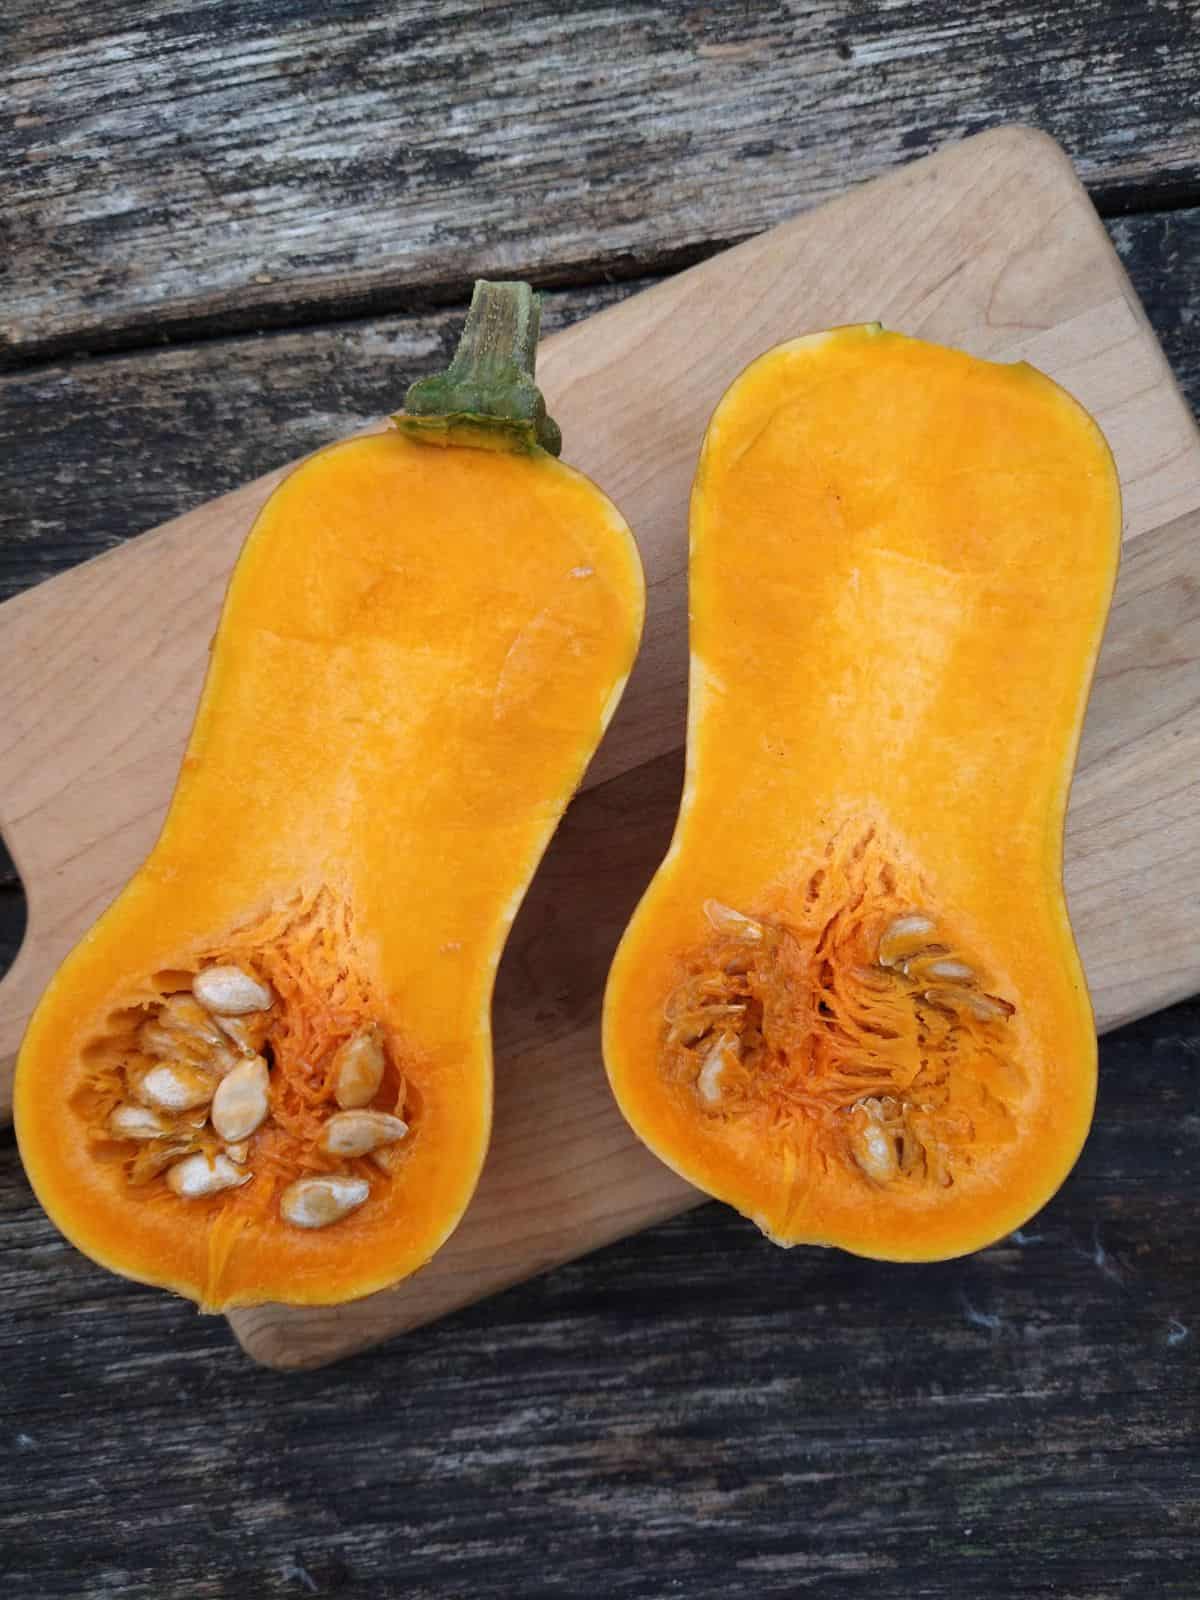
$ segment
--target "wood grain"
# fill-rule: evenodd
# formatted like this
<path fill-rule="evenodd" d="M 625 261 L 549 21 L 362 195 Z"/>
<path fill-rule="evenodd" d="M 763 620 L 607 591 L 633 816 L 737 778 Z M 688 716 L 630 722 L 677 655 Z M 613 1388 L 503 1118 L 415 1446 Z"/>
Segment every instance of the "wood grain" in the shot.
<path fill-rule="evenodd" d="M 0 92 L 14 113 L 0 128 L 0 160 L 9 177 L 4 219 L 9 267 L 1 340 L 11 359 L 407 306 L 458 297 L 474 275 L 530 275 L 559 284 L 672 269 L 950 141 L 1003 122 L 1030 121 L 1058 137 L 1106 206 L 1194 199 L 1200 179 L 1200 32 L 1194 0 L 1129 6 L 1118 0 L 1072 0 L 946 8 L 936 0 L 697 7 L 688 0 L 594 0 L 568 7 L 540 0 L 516 8 L 413 0 L 165 0 L 132 8 L 121 0 L 8 0 Z"/>

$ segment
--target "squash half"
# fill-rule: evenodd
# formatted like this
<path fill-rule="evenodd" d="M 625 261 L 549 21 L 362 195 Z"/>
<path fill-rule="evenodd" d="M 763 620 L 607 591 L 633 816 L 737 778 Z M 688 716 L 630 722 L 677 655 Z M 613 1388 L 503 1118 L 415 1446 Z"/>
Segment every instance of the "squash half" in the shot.
<path fill-rule="evenodd" d="M 492 1102 L 490 1002 L 499 955 L 532 873 L 615 708 L 636 652 L 643 611 L 642 569 L 627 525 L 603 493 L 548 451 L 558 440 L 531 379 L 537 308 L 525 286 L 481 285 L 457 365 L 458 391 L 414 397 L 397 428 L 327 448 L 291 472 L 257 518 L 232 575 L 199 708 L 169 813 L 151 857 L 59 969 L 30 1022 L 18 1063 L 15 1110 L 23 1160 L 41 1202 L 65 1235 L 102 1265 L 221 1310 L 270 1300 L 312 1304 L 346 1301 L 393 1283 L 425 1264 L 456 1226 L 473 1192 L 488 1143 Z M 245 1094 L 225 1096 L 233 1133 L 266 1075 L 268 1112 L 244 1141 L 218 1135 L 220 1081 L 241 1065 Z M 192 986 L 215 969 L 213 993 L 227 986 L 231 1016 L 197 1009 Z M 221 970 L 234 967 L 271 1002 L 248 1011 Z"/>
<path fill-rule="evenodd" d="M 609 976 L 603 1044 L 610 1081 L 626 1118 L 648 1146 L 687 1180 L 740 1209 L 777 1242 L 833 1245 L 887 1260 L 941 1259 L 974 1250 L 1016 1228 L 1053 1194 L 1077 1158 L 1092 1116 L 1096 1077 L 1095 1025 L 1061 887 L 1064 818 L 1082 720 L 1118 565 L 1121 502 L 1113 460 L 1098 427 L 1070 396 L 1030 366 L 991 363 L 865 324 L 795 340 L 761 357 L 729 389 L 709 424 L 693 489 L 690 531 L 691 664 L 686 783 L 673 844 L 626 931 Z"/>

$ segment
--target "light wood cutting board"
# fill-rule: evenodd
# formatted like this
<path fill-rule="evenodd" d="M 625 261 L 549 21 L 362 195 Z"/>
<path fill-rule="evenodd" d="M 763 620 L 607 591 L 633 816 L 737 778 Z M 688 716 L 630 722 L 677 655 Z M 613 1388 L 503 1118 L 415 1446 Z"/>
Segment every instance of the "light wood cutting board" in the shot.
<path fill-rule="evenodd" d="M 640 538 L 650 591 L 645 644 L 623 705 L 521 913 L 502 966 L 496 997 L 497 1097 L 494 1139 L 481 1187 L 460 1229 L 429 1267 L 398 1289 L 337 1309 L 256 1308 L 230 1318 L 245 1349 L 278 1367 L 315 1366 L 417 1325 L 694 1204 L 698 1196 L 639 1147 L 611 1103 L 599 1060 L 597 1020 L 604 973 L 622 926 L 668 840 L 680 783 L 686 671 L 686 505 L 704 423 L 724 387 L 749 360 L 779 340 L 833 324 L 870 320 L 997 359 L 1029 359 L 1071 390 L 1099 420 L 1115 451 L 1125 496 L 1125 560 L 1085 733 L 1067 830 L 1067 889 L 1102 1029 L 1200 989 L 1196 910 L 1200 888 L 1200 438 L 1108 238 L 1062 152 L 1042 134 L 1007 128 L 959 144 L 761 236 L 547 341 L 538 370 L 572 463 L 594 477 L 621 505 Z M 135 868 L 153 842 L 182 753 L 228 571 L 254 515 L 282 473 L 271 474 L 0 607 L 0 677 L 10 692 L 0 736 L 0 819 L 29 894 L 29 932 L 16 964 L 0 987 L 0 1088 L 10 1104 L 12 1059 L 26 1017 L 57 962 Z"/>

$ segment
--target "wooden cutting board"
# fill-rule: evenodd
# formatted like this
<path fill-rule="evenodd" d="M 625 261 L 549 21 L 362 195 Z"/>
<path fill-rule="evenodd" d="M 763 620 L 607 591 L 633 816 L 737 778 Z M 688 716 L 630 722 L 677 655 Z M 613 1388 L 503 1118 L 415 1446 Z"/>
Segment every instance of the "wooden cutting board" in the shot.
<path fill-rule="evenodd" d="M 1195 912 L 1200 890 L 1200 437 L 1103 228 L 1059 147 L 1031 130 L 1005 128 L 959 144 L 786 224 L 548 340 L 539 373 L 571 460 L 620 503 L 641 541 L 650 592 L 645 644 L 621 710 L 538 876 L 506 951 L 496 994 L 497 1094 L 494 1140 L 478 1194 L 458 1232 L 428 1268 L 398 1289 L 337 1309 L 260 1308 L 231 1316 L 239 1340 L 256 1359 L 282 1368 L 318 1365 L 435 1317 L 695 1204 L 698 1196 L 638 1146 L 609 1098 L 599 1056 L 597 1020 L 604 973 L 622 926 L 668 841 L 681 778 L 686 666 L 686 505 L 704 423 L 724 387 L 749 360 L 779 340 L 832 324 L 870 320 L 998 359 L 1029 359 L 1071 390 L 1099 420 L 1115 451 L 1125 496 L 1126 555 L 1082 746 L 1067 832 L 1067 889 L 1102 1029 L 1200 989 Z M 11 1104 L 11 1061 L 26 1017 L 57 962 L 135 868 L 154 840 L 185 741 L 228 571 L 246 530 L 282 471 L 200 508 L 0 607 L 0 677 L 10 692 L 0 736 L 0 818 L 30 898 L 27 941 L 0 990 L 0 1089 Z"/>

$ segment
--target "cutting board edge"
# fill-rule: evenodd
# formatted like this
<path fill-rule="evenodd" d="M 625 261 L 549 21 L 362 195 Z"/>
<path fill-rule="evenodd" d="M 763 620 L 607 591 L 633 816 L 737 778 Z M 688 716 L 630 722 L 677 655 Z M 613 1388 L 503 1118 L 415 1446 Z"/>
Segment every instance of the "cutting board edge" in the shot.
<path fill-rule="evenodd" d="M 280 1342 L 277 1354 L 273 1344 L 282 1330 L 278 1319 L 298 1310 L 303 1314 L 309 1309 L 272 1304 L 237 1309 L 225 1314 L 241 1350 L 258 1366 L 282 1373 L 310 1371 L 369 1349 L 385 1340 L 410 1333 L 537 1278 L 570 1263 L 711 1202 L 709 1196 L 677 1179 L 681 1192 L 646 1213 L 633 1227 L 616 1229 L 573 1252 L 537 1263 L 532 1270 L 512 1274 L 490 1286 L 484 1296 L 464 1294 L 461 1299 L 430 1317 L 413 1318 L 381 1332 L 363 1332 L 361 1337 L 346 1346 L 339 1345 L 332 1354 L 307 1354 L 292 1360 L 287 1344 Z M 321 1308 L 320 1318 L 336 1326 L 338 1307 Z M 369 1297 L 355 1304 L 362 1307 L 376 1297 Z M 380 1291 L 381 1298 L 392 1291 Z"/>

